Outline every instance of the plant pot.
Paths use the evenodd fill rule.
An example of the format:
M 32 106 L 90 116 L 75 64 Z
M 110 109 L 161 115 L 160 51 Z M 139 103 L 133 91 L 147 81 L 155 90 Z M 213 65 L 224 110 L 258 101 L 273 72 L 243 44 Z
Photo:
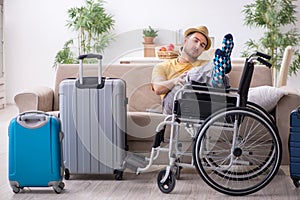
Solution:
M 154 42 L 153 43 L 154 38 L 152 37 L 144 37 L 144 44 L 153 44 Z

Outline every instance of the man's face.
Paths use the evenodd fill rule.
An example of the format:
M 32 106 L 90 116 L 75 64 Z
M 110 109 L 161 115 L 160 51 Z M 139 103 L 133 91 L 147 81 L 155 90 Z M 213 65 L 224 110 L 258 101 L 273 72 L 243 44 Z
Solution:
M 196 32 L 186 37 L 184 45 L 183 50 L 188 56 L 194 59 L 197 59 L 205 49 L 205 48 L 207 45 L 207 41 L 205 36 L 200 33 Z

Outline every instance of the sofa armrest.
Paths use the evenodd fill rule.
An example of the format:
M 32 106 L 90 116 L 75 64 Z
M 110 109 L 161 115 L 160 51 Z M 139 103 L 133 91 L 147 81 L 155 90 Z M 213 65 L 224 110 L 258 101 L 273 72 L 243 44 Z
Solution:
M 298 90 L 292 87 L 286 86 L 282 86 L 278 88 L 282 89 L 289 94 L 299 95 L 300 97 L 300 94 Z
M 281 137 L 283 154 L 282 159 L 282 164 L 289 164 L 289 158 L 288 141 L 290 130 L 290 115 L 291 111 L 292 111 L 300 106 L 300 94 L 293 91 L 289 89 L 287 95 L 283 96 L 279 101 L 275 109 L 275 116 L 276 122 L 280 136 Z
M 31 90 L 25 91 L 16 95 L 14 98 L 14 100 L 18 108 L 20 113 L 23 112 L 31 110 L 38 110 L 46 112 L 48 111 L 52 111 L 53 109 L 53 105 L 54 93 L 52 89 L 48 87 L 42 86 L 34 88 Z

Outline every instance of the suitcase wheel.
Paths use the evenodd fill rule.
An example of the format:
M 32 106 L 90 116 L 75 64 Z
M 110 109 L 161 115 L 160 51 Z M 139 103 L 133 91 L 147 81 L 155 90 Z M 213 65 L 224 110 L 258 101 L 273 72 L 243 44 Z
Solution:
M 115 180 L 122 180 L 123 178 L 123 171 L 115 170 L 114 172 L 115 176 Z
M 298 187 L 300 186 L 299 179 L 294 178 L 292 179 L 294 184 L 296 188 L 300 188 Z
M 63 182 L 60 182 L 58 186 L 53 186 L 54 191 L 58 194 L 61 193 L 62 190 L 64 189 L 65 185 Z
M 16 194 L 20 192 L 20 187 L 15 186 L 11 186 L 14 193 L 16 193 Z
M 70 178 L 70 172 L 66 167 L 65 172 L 65 177 L 63 177 L 67 180 L 71 179 Z

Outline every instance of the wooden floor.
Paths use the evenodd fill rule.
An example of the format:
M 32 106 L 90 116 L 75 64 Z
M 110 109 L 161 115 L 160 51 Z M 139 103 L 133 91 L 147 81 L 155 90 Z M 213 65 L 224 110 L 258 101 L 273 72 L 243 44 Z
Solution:
M 282 166 L 278 174 L 268 186 L 254 194 L 244 197 L 234 197 L 225 195 L 217 192 L 205 184 L 194 170 L 188 169 L 182 170 L 181 179 L 176 181 L 175 189 L 169 194 L 163 194 L 158 188 L 156 183 L 157 171 L 136 175 L 129 172 L 125 173 L 122 181 L 115 181 L 113 176 L 101 176 L 97 175 L 79 176 L 72 176 L 69 181 L 64 180 L 66 186 L 61 194 L 57 194 L 50 188 L 25 188 L 19 194 L 14 194 L 11 189 L 8 182 L 7 155 L 7 148 L 8 134 L 7 130 L 9 121 L 18 114 L 15 106 L 9 105 L 4 110 L 0 110 L 0 200 L 25 200 L 29 199 L 40 200 L 73 200 L 112 199 L 110 200 L 123 199 L 139 199 L 143 200 L 150 199 L 170 199 L 174 200 L 197 199 L 216 199 L 221 200 L 231 199 L 264 200 L 262 199 L 282 200 L 286 199 L 293 200 L 300 199 L 300 188 L 296 189 L 289 176 L 288 166 Z

